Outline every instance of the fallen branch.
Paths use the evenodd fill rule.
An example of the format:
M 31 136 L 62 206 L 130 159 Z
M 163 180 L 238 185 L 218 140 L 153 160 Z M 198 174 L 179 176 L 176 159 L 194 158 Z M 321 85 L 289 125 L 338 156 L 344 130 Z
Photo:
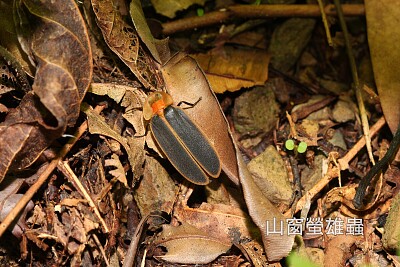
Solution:
M 251 5 L 235 5 L 224 9 L 207 13 L 203 16 L 191 17 L 169 22 L 162 24 L 163 29 L 162 33 L 165 35 L 170 35 L 174 33 L 209 26 L 216 24 L 221 24 L 229 20 L 236 18 L 244 18 L 251 19 L 262 18 L 293 17 L 321 17 L 321 11 L 319 5 L 257 5 L 259 6 Z M 364 4 L 345 4 L 342 5 L 344 16 L 364 16 L 365 12 Z M 329 4 L 324 9 L 326 15 L 337 15 L 334 5 Z

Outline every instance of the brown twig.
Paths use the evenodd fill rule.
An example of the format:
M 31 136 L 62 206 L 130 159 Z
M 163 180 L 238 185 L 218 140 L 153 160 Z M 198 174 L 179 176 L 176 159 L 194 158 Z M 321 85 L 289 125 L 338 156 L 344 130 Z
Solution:
M 133 266 L 135 261 L 136 257 L 137 250 L 142 232 L 147 221 L 151 216 L 151 214 L 149 214 L 144 217 L 140 221 L 132 238 L 132 241 L 129 247 L 124 260 L 123 267 L 129 267 Z
M 338 177 L 340 172 L 338 167 L 332 164 L 329 164 L 329 168 L 326 174 L 308 191 L 302 196 L 298 202 L 297 201 L 296 208 L 293 210 L 289 210 L 283 215 L 291 217 L 291 211 L 294 214 L 303 209 L 304 206 L 310 201 L 321 191 L 322 191 L 331 180 Z
M 325 12 L 324 5 L 322 1 L 323 0 L 317 0 L 321 12 L 321 16 L 322 20 L 324 26 L 327 39 L 327 41 L 330 47 L 332 47 L 334 46 L 330 31 L 329 23 L 328 22 L 327 15 Z
M 371 139 L 368 120 L 364 103 L 361 90 L 361 84 L 358 77 L 357 65 L 355 61 L 354 53 L 353 53 L 350 41 L 350 36 L 348 32 L 346 22 L 344 17 L 343 8 L 339 0 L 334 0 L 334 3 L 337 10 L 338 14 L 339 21 L 342 29 L 345 42 L 346 49 L 349 61 L 350 69 L 352 74 L 353 80 L 353 85 L 356 97 L 358 103 L 359 111 L 361 118 L 363 131 L 366 142 L 367 151 L 372 164 L 375 165 L 374 158 L 372 152 Z
M 63 161 L 59 161 L 58 164 L 58 169 L 62 171 L 64 174 L 69 180 L 69 181 L 73 183 L 78 190 L 85 198 L 88 201 L 89 205 L 93 210 L 95 214 L 98 218 L 105 232 L 105 233 L 109 233 L 110 231 L 106 223 L 102 217 L 98 209 L 93 200 L 74 172 L 73 172 L 68 163 L 69 162 Z
M 345 170 L 349 168 L 349 163 L 360 150 L 365 146 L 366 142 L 365 138 L 364 137 L 360 139 L 359 139 L 357 143 L 348 151 L 346 155 L 338 160 L 339 165 L 341 170 Z M 375 136 L 380 129 L 385 125 L 385 119 L 386 118 L 382 117 L 370 128 L 370 135 L 371 137 Z
M 208 13 L 203 16 L 186 18 L 162 24 L 164 35 L 169 35 L 178 32 L 223 23 L 234 18 L 245 18 L 249 19 L 262 18 L 291 17 L 321 17 L 321 12 L 318 5 L 260 5 L 256 6 L 252 5 L 235 5 L 221 10 Z M 344 15 L 349 16 L 363 16 L 365 13 L 365 9 L 363 4 L 349 4 L 345 5 L 342 5 Z M 334 5 L 327 5 L 324 9 L 326 15 L 336 15 L 336 11 Z

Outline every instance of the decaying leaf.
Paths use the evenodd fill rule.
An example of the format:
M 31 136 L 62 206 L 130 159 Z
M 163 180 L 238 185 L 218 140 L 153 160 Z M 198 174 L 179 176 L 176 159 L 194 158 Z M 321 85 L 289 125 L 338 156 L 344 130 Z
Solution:
M 232 116 L 236 131 L 240 133 L 249 133 L 256 134 L 262 132 L 270 132 L 276 125 L 277 119 L 278 121 L 279 106 L 275 99 L 275 94 L 269 88 L 258 86 L 245 92 L 236 98 Z
M 0 182 L 8 170 L 16 170 L 25 168 L 33 163 L 45 148 L 49 146 L 53 140 L 61 136 L 64 132 L 67 126 L 73 126 L 79 114 L 79 107 L 91 80 L 92 70 L 92 60 L 90 47 L 86 29 L 78 8 L 74 1 L 53 2 L 49 1 L 36 2 L 28 0 L 22 1 L 32 15 L 32 23 L 35 23 L 35 29 L 31 37 L 31 48 L 37 62 L 37 66 L 34 83 L 32 87 L 34 92 L 26 94 L 18 107 L 10 112 L 0 127 L 0 143 L 2 147 L 0 151 Z
M 197 208 L 190 208 L 185 201 L 180 201 L 176 206 L 174 210 L 174 216 L 180 221 L 185 222 L 205 232 L 212 232 L 215 238 L 226 243 L 239 243 L 243 240 L 253 239 L 257 240 L 261 237 L 258 230 L 251 220 L 248 215 L 239 208 L 228 205 L 203 203 Z
M 143 92 L 139 91 L 135 91 L 128 89 L 125 93 L 121 103 L 121 106 L 126 108 L 123 117 L 132 125 L 136 132 L 136 136 L 141 136 L 146 134 L 146 130 L 143 119 L 142 104 L 144 103 L 146 96 Z
M 268 266 L 268 262 L 263 248 L 258 242 L 254 241 L 251 241 L 243 243 L 240 244 L 241 250 L 245 252 L 250 259 L 254 266 L 255 267 L 261 267 Z
M 366 0 L 365 2 L 369 49 L 371 54 L 371 58 L 375 82 L 377 87 L 382 108 L 386 120 L 393 134 L 395 133 L 400 121 L 400 110 L 399 106 L 400 100 L 400 82 L 399 80 L 400 72 L 398 67 L 400 63 L 400 47 L 397 45 L 400 41 L 400 30 L 398 26 L 398 19 L 400 15 L 400 1 L 391 1 L 379 2 L 371 0 Z
M 385 249 L 394 252 L 398 251 L 400 246 L 399 244 L 400 238 L 400 228 L 398 222 L 399 222 L 400 214 L 400 195 L 398 194 L 393 200 L 390 211 L 389 212 L 386 223 L 384 227 L 384 234 L 382 239 L 382 243 Z
M 139 42 L 139 38 L 135 29 L 124 21 L 118 10 L 116 10 L 114 1 L 96 0 L 92 0 L 93 9 L 97 19 L 97 23 L 103 34 L 103 36 L 107 44 L 114 53 L 126 64 L 139 80 L 146 88 L 150 88 L 154 90 L 158 88 L 162 88 L 163 83 L 157 73 L 159 66 L 152 58 Z
M 130 90 L 134 88 L 128 86 L 115 84 L 101 83 L 91 83 L 91 85 L 88 91 L 97 95 L 106 95 L 112 99 L 117 103 L 121 103 L 121 102 L 124 97 L 127 90 Z
M 316 21 L 315 19 L 307 18 L 291 18 L 282 23 L 283 24 L 276 28 L 273 34 L 270 45 L 268 50 L 271 55 L 271 63 L 273 67 L 283 72 L 290 70 L 297 61 L 303 50 L 306 46 L 311 37 Z
M 253 177 L 255 182 L 267 198 L 276 205 L 285 205 L 289 207 L 292 200 L 293 192 L 285 166 L 283 159 L 277 150 L 272 146 L 268 146 L 263 153 L 252 159 L 247 166 Z
M 186 264 L 206 264 L 212 261 L 231 247 L 231 243 L 225 243 L 217 238 L 190 225 L 190 224 L 185 223 L 176 227 L 168 225 L 163 225 L 163 231 L 156 241 L 156 245 L 166 247 L 168 251 L 165 255 L 155 257 L 159 259 L 170 262 Z
M 164 211 L 170 213 L 174 205 L 176 198 L 176 193 L 178 189 L 177 185 L 175 185 L 175 181 L 170 177 L 168 173 L 156 159 L 146 156 L 143 176 L 138 186 L 134 192 L 134 196 L 138 207 L 143 217 L 153 211 Z
M 355 243 L 360 241 L 363 238 L 359 236 L 339 235 L 329 240 L 326 247 L 325 252 L 324 262 L 324 266 L 328 267 L 341 266 L 345 265 L 346 259 L 348 259 L 351 254 L 351 248 Z
M 142 164 L 144 160 L 144 149 L 143 151 L 144 143 L 144 137 L 138 138 L 130 137 L 123 137 L 112 129 L 110 127 L 105 121 L 104 118 L 99 115 L 92 110 L 91 107 L 86 104 L 82 104 L 81 108 L 84 113 L 88 116 L 88 121 L 89 129 L 90 133 L 95 134 L 99 134 L 110 137 L 118 141 L 124 148 L 128 156 L 129 161 L 132 169 L 135 174 L 139 174 L 142 173 Z
M 262 85 L 268 80 L 268 66 L 270 58 L 269 54 L 265 50 L 255 49 L 241 49 L 227 46 L 222 50 L 212 50 L 206 54 L 199 54 L 193 55 L 206 74 L 212 89 L 217 93 L 222 93 L 226 91 L 236 91 L 242 88 L 246 88 L 258 85 Z
M 134 128 L 138 136 L 145 135 L 145 127 L 143 122 L 142 105 L 145 101 L 146 95 L 141 91 L 129 86 L 113 84 L 101 83 L 92 83 L 89 92 L 98 95 L 106 95 L 112 99 L 118 104 L 125 108 L 125 112 L 123 116 Z

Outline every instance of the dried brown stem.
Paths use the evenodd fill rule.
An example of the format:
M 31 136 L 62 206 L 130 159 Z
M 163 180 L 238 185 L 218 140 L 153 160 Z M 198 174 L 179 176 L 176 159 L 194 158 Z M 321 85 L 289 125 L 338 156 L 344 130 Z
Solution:
M 208 13 L 202 16 L 186 18 L 166 23 L 163 24 L 163 34 L 168 35 L 178 32 L 223 23 L 234 18 L 246 18 L 250 19 L 261 18 L 292 17 L 321 17 L 321 12 L 318 5 L 260 5 L 256 6 L 252 5 L 236 5 L 221 10 Z M 363 4 L 346 4 L 342 5 L 344 16 L 363 16 L 365 13 L 365 9 Z M 327 5 L 324 9 L 326 15 L 336 15 L 336 11 L 334 5 Z
M 110 231 L 106 223 L 102 217 L 99 210 L 98 209 L 93 200 L 87 191 L 69 165 L 68 162 L 64 161 L 59 161 L 58 164 L 58 169 L 62 171 L 66 176 L 75 186 L 85 198 L 88 201 L 89 205 L 93 210 L 95 214 L 98 218 L 105 232 L 105 233 L 109 233 Z
M 313 198 L 321 191 L 322 191 L 331 180 L 338 177 L 340 172 L 340 170 L 335 166 L 330 166 L 327 173 L 322 177 L 322 179 L 317 182 L 310 190 L 306 192 L 304 196 L 297 202 L 296 207 L 294 210 L 288 210 L 284 215 L 288 217 L 290 217 L 294 214 L 303 209 L 307 202 L 312 201 Z
M 365 138 L 362 138 L 358 140 L 358 141 L 347 153 L 346 155 L 338 160 L 339 165 L 341 170 L 345 170 L 349 168 L 349 163 L 360 150 L 365 146 L 366 142 Z M 386 118 L 382 117 L 370 128 L 370 135 L 371 137 L 375 136 L 380 129 L 385 125 L 385 119 Z

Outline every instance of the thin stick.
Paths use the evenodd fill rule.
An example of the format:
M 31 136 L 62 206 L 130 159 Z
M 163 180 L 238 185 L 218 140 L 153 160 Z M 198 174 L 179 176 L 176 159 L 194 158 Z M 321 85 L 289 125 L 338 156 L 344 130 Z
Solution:
M 330 47 L 334 47 L 332 39 L 328 22 L 326 13 L 323 5 L 322 0 L 318 0 L 318 4 L 320 9 L 322 21 L 324 26 L 327 39 L 327 41 Z
M 333 179 L 339 176 L 340 170 L 335 166 L 329 168 L 327 173 L 322 177 L 323 178 L 316 183 L 310 190 L 306 192 L 304 196 L 297 202 L 295 210 L 294 209 L 293 214 L 297 213 L 298 211 L 303 209 L 303 208 L 307 203 L 307 202 L 312 200 L 320 191 L 324 189 L 327 184 Z M 291 217 L 292 213 L 291 215 L 292 210 L 290 209 L 283 215 L 290 217 Z
M 216 24 L 221 24 L 233 18 L 247 18 L 251 19 L 258 18 L 292 17 L 318 17 L 322 15 L 318 5 L 260 5 L 256 6 L 252 5 L 235 5 L 227 8 L 205 14 L 204 16 L 192 17 L 169 22 L 163 24 L 163 35 L 169 35 L 178 32 L 209 26 Z M 348 4 L 343 6 L 343 13 L 347 16 L 364 16 L 365 12 L 364 4 Z M 328 5 L 323 9 L 327 15 L 337 15 L 333 5 Z
M 365 145 L 366 143 L 365 138 L 362 138 L 358 140 L 358 141 L 347 153 L 345 156 L 339 159 L 338 160 L 339 165 L 341 170 L 345 170 L 349 168 L 349 163 L 355 156 Z M 385 124 L 386 122 L 384 117 L 381 117 L 370 129 L 370 131 L 371 137 L 375 136 L 378 132 Z
M 133 236 L 132 235 L 132 240 L 127 252 L 124 260 L 123 267 L 130 267 L 134 265 L 134 262 L 136 258 L 136 254 L 142 232 L 145 224 L 149 218 L 150 218 L 151 214 L 147 215 L 141 219 L 137 227 Z
M 366 140 L 366 145 L 369 157 L 372 164 L 375 165 L 375 161 L 372 152 L 371 140 L 368 120 L 366 111 L 362 96 L 361 89 L 361 85 L 359 81 L 356 63 L 350 42 L 349 34 L 347 28 L 340 0 L 333 0 L 336 7 L 340 24 L 342 29 L 344 38 L 351 71 L 353 79 L 354 88 L 358 104 L 362 125 L 364 136 Z
M 104 248 L 101 243 L 97 236 L 98 235 L 93 234 L 92 237 L 99 249 L 101 253 L 105 263 L 107 267 L 111 265 L 110 264 L 107 258 Z
M 95 214 L 98 218 L 104 229 L 105 233 L 109 233 L 109 229 L 107 225 L 101 216 L 101 215 L 97 207 L 89 194 L 78 178 L 72 170 L 69 165 L 67 161 L 63 161 L 58 163 L 58 168 L 60 168 L 63 172 L 77 188 L 81 193 L 88 201 L 89 204 L 91 208 L 93 208 Z

